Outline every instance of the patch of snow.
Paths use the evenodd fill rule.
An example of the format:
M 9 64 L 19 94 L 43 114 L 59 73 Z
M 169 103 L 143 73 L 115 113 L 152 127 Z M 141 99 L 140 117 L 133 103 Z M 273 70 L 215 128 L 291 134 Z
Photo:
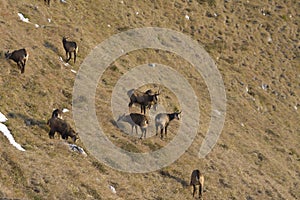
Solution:
M 69 144 L 69 146 L 71 150 L 79 153 L 84 155 L 85 157 L 87 155 L 84 150 L 80 147 L 74 144 Z
M 269 87 L 270 86 L 266 84 L 262 84 L 262 86 L 261 86 L 263 90 L 267 90 Z
M 66 108 L 63 108 L 62 112 L 65 113 L 70 111 Z
M 139 15 L 139 12 L 136 12 L 136 15 Z
M 190 17 L 187 15 L 185 15 L 185 19 L 190 20 Z
M 71 71 L 72 72 L 76 74 L 78 72 L 74 70 L 72 68 Z
M 46 20 L 50 23 L 51 23 L 51 19 L 49 18 Z
M 114 194 L 116 194 L 116 191 L 114 187 L 110 185 L 109 187 Z
M 270 43 L 272 42 L 272 38 L 270 37 L 269 36 L 267 40 L 269 44 Z
M 37 24 L 35 24 L 35 27 L 37 28 L 41 27 Z
M 18 13 L 18 15 L 21 21 L 26 22 L 24 23 L 29 23 L 29 19 L 24 17 L 25 16 L 21 13 Z
M 67 3 L 66 0 L 60 0 L 61 3 Z
M 157 65 L 154 63 L 150 63 L 149 66 L 151 67 L 155 67 Z
M 109 24 L 106 26 L 110 28 L 112 26 Z
M 65 66 L 71 66 L 69 64 L 64 62 L 62 57 L 59 57 L 59 59 L 64 65 Z
M 23 149 L 21 145 L 17 143 L 12 135 L 8 129 L 7 126 L 2 123 L 0 123 L 0 130 L 4 135 L 5 136 L 6 136 L 10 143 L 14 146 L 19 150 L 21 151 L 25 151 L 24 147 Z
M 0 122 L 6 122 L 8 120 L 5 115 L 0 112 Z

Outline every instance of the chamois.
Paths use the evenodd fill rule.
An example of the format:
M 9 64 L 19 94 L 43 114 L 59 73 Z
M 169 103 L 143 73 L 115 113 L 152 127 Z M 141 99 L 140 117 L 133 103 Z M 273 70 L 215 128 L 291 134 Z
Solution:
M 199 185 L 199 198 L 203 199 L 202 198 L 204 183 L 204 177 L 202 173 L 197 169 L 198 170 L 193 170 L 192 175 L 191 173 L 191 178 L 190 185 L 194 186 L 193 187 L 193 198 L 196 192 L 196 186 Z
M 67 38 L 65 37 L 63 37 L 62 41 L 64 49 L 65 49 L 66 55 L 66 62 L 68 62 L 71 58 L 71 54 L 73 51 L 74 55 L 74 64 L 76 61 L 76 56 L 78 51 L 78 47 L 76 43 L 76 42 L 71 41 L 67 41 Z M 68 56 L 69 54 L 69 58 Z
M 155 121 L 156 131 L 156 135 L 158 135 L 158 127 L 161 131 L 161 139 L 163 139 L 163 129 L 165 129 L 165 138 L 167 135 L 167 129 L 169 125 L 170 122 L 174 119 L 175 119 L 179 120 L 180 118 L 181 110 L 180 112 L 168 113 L 161 113 L 157 115 L 156 114 Z
M 159 91 L 155 93 L 152 92 L 152 90 L 148 90 L 145 92 L 141 92 L 137 90 L 133 90 L 133 92 L 130 97 L 130 102 L 128 106 L 131 107 L 135 103 L 140 105 L 141 109 L 141 113 L 147 114 L 146 113 L 146 108 L 150 109 L 153 104 L 154 106 L 155 111 L 157 106 L 158 100 L 158 96 L 160 93 Z
M 137 130 L 137 126 L 139 126 L 141 130 L 142 133 L 140 138 L 142 139 L 144 134 L 144 138 L 146 138 L 146 134 L 147 128 L 149 124 L 149 117 L 145 115 L 137 113 L 129 113 L 131 114 L 127 115 L 124 114 L 119 117 L 117 121 L 119 121 L 121 120 L 130 124 L 132 128 L 131 133 L 132 134 L 133 134 L 133 130 L 135 126 L 136 132 L 136 134 L 138 134 Z
M 76 133 L 66 121 L 61 119 L 62 118 L 57 118 L 60 116 L 57 111 L 59 111 L 59 109 L 53 110 L 52 117 L 48 120 L 47 125 L 51 126 L 50 127 L 49 136 L 49 138 L 53 139 L 56 131 L 57 132 L 61 135 L 61 137 L 66 140 L 67 140 L 69 136 L 72 138 L 73 142 L 77 142 L 76 141 L 78 138 L 78 133 Z
M 25 49 L 24 48 L 22 49 L 16 50 L 11 53 L 8 50 L 5 54 L 6 59 L 11 59 L 15 62 L 16 62 L 19 67 L 21 71 L 21 73 L 24 73 L 25 71 L 25 66 L 26 62 L 28 59 L 29 55 Z

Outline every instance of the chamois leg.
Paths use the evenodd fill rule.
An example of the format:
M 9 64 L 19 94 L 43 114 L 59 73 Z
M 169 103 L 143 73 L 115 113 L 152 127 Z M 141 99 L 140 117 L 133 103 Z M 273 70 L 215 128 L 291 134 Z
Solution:
M 143 129 L 141 128 L 142 133 L 141 138 L 142 140 L 143 134 L 145 139 L 146 137 L 146 130 L 147 132 L 146 128 Z
M 23 64 L 21 61 L 21 73 L 24 73 L 25 71 L 25 65 L 26 61 L 25 59 Z
M 55 131 L 53 131 L 52 128 L 49 132 L 49 138 L 52 139 L 54 138 Z
M 76 55 L 77 57 L 76 51 L 74 51 L 74 65 L 76 62 Z
M 68 52 L 66 50 L 66 63 L 68 59 Z
M 193 198 L 194 196 L 196 191 L 196 187 L 193 183 Z
M 167 133 L 168 123 L 165 127 L 165 137 L 167 137 Z
M 200 182 L 199 189 L 199 199 L 203 199 L 202 198 L 203 187 L 201 183 Z
M 132 107 L 133 103 L 131 100 L 128 106 L 128 107 Z
M 141 113 L 147 114 L 146 113 L 146 106 L 142 105 L 141 106 Z
M 133 133 L 134 125 L 132 125 L 131 136 Z
M 69 54 L 69 58 L 67 58 L 66 62 L 68 63 L 72 56 L 71 57 L 71 52 L 67 53 Z
M 17 64 L 19 68 L 21 71 L 22 74 L 22 65 L 21 61 L 18 61 Z
M 161 128 L 161 139 L 163 139 L 163 128 Z
M 158 134 L 158 126 L 156 124 L 156 137 Z

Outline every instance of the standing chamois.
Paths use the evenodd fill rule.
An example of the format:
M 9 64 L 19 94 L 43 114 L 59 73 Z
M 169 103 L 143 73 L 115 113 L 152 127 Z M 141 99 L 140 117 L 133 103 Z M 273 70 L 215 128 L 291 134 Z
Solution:
M 132 128 L 131 133 L 132 134 L 133 134 L 133 130 L 135 126 L 136 132 L 137 136 L 138 135 L 137 128 L 137 126 L 139 126 L 141 130 L 142 133 L 140 139 L 142 139 L 144 134 L 144 138 L 146 138 L 146 134 L 147 128 L 149 124 L 149 117 L 145 115 L 137 113 L 129 113 L 131 114 L 127 115 L 124 114 L 119 117 L 117 121 L 119 121 L 121 120 L 130 124 Z
M 150 90 L 145 91 L 147 92 L 141 92 L 137 90 L 134 90 L 132 94 L 130 96 L 130 102 L 128 106 L 131 107 L 135 103 L 140 105 L 141 107 L 141 113 L 147 114 L 146 113 L 146 108 L 150 109 L 153 104 L 154 106 L 155 111 L 157 106 L 158 100 L 158 96 L 160 93 L 159 91 L 155 93 L 154 93 Z
M 199 198 L 203 199 L 202 198 L 204 183 L 204 177 L 202 173 L 197 169 L 198 170 L 193 170 L 192 175 L 191 173 L 191 178 L 190 185 L 194 186 L 193 187 L 193 198 L 196 192 L 196 186 L 199 185 Z
M 180 118 L 181 110 L 180 112 L 168 113 L 161 113 L 157 115 L 156 114 L 155 121 L 156 131 L 156 135 L 158 135 L 158 127 L 161 131 L 161 139 L 163 139 L 163 129 L 165 129 L 165 137 L 167 137 L 167 127 L 168 127 L 170 122 L 174 119 L 175 119 L 179 120 Z
M 78 47 L 76 43 L 76 42 L 71 41 L 67 41 L 67 38 L 65 37 L 63 37 L 62 41 L 64 49 L 65 49 L 66 55 L 66 60 L 67 64 L 68 62 L 71 58 L 72 51 L 74 54 L 74 65 L 76 61 L 76 56 L 78 51 Z
M 21 73 L 24 73 L 25 71 L 25 66 L 26 62 L 28 59 L 29 55 L 25 49 L 24 48 L 22 49 L 16 50 L 11 53 L 8 50 L 5 54 L 5 58 L 7 59 L 11 59 L 15 62 L 16 62 L 19 67 L 21 71 Z

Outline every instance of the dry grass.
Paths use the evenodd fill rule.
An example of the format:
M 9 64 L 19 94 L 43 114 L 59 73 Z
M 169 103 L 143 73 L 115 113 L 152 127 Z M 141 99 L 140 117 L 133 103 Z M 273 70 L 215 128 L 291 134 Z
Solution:
M 49 8 L 41 1 L 16 1 L 0 0 L 1 59 L 0 94 L 0 111 L 10 119 L 7 124 L 16 140 L 28 151 L 19 153 L 0 133 L 0 197 L 29 199 L 191 199 L 191 188 L 187 187 L 191 171 L 197 167 L 206 175 L 204 199 L 300 199 L 300 143 L 299 111 L 294 108 L 300 104 L 300 77 L 299 2 L 293 0 L 281 1 L 206 1 L 202 0 L 186 1 L 179 0 L 129 1 L 67 1 L 67 5 L 54 0 Z M 48 137 L 48 128 L 45 123 L 50 116 L 52 109 L 58 107 L 72 109 L 72 91 L 75 75 L 69 69 L 78 70 L 83 60 L 94 47 L 112 35 L 128 29 L 149 26 L 155 26 L 169 28 L 186 34 L 201 44 L 210 54 L 215 61 L 222 75 L 225 84 L 227 96 L 227 109 L 225 126 L 216 146 L 205 159 L 197 159 L 199 147 L 207 131 L 210 118 L 210 97 L 204 81 L 189 63 L 172 53 L 150 50 L 144 50 L 133 52 L 116 60 L 105 73 L 97 90 L 97 115 L 113 143 L 132 152 L 145 152 L 164 147 L 173 136 L 172 132 L 176 130 L 176 124 L 170 130 L 170 139 L 163 141 L 154 137 L 141 141 L 132 138 L 119 131 L 112 122 L 112 115 L 109 109 L 112 89 L 117 80 L 130 69 L 145 62 L 159 63 L 173 67 L 187 79 L 197 94 L 201 113 L 199 132 L 193 143 L 183 156 L 171 165 L 159 171 L 143 174 L 131 174 L 114 170 L 106 166 L 89 155 L 85 157 L 69 151 L 59 138 L 51 141 Z M 78 43 L 79 49 L 77 63 L 65 68 L 59 60 L 59 56 L 65 57 L 61 42 L 65 34 Z M 15 63 L 4 60 L 4 51 L 26 47 L 30 54 L 25 73 L 21 75 Z M 18 20 L 17 12 L 22 12 L 34 24 L 45 25 L 36 29 L 33 24 L 27 24 Z M 166 101 L 162 104 L 172 111 L 179 107 L 179 101 L 170 104 Z M 166 87 L 162 100 L 173 95 Z M 66 119 L 73 125 L 72 112 L 66 114 Z M 116 187 L 117 195 L 110 192 L 109 185 Z M 265 90 L 261 89 L 261 84 L 268 84 L 269 88 Z M 191 20 L 185 20 L 185 15 L 189 16 Z

